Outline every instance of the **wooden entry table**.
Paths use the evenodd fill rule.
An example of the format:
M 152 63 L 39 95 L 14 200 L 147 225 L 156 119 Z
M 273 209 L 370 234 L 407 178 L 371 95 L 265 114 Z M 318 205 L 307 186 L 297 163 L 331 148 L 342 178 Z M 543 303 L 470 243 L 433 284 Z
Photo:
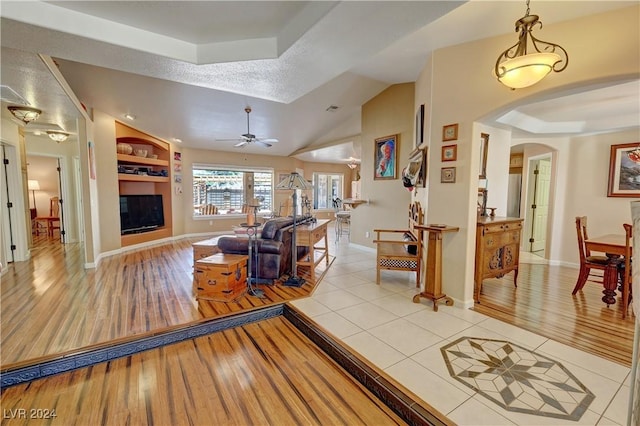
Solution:
M 309 266 L 311 279 L 315 284 L 315 268 L 324 258 L 327 265 L 329 264 L 328 249 L 327 226 L 330 220 L 322 219 L 315 222 L 306 222 L 300 225 L 296 225 L 296 246 L 308 246 L 309 253 L 297 261 L 297 266 Z M 324 246 L 319 247 L 315 245 L 322 240 L 324 240 Z
M 413 297 L 413 303 L 419 303 L 421 297 L 432 299 L 434 311 L 438 312 L 438 302 L 444 301 L 447 306 L 452 306 L 454 302 L 452 298 L 447 296 L 442 291 L 442 239 L 444 233 L 455 232 L 459 231 L 459 228 L 446 225 L 435 225 L 415 225 L 415 228 L 423 230 L 428 232 L 427 269 L 425 279 L 425 290 Z

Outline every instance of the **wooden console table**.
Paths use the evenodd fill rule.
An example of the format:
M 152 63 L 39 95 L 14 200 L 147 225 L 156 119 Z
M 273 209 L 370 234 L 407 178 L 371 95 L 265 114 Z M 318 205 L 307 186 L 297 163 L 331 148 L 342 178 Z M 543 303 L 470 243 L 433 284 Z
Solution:
M 517 287 L 517 280 L 519 261 L 520 237 L 523 219 L 510 217 L 496 217 L 484 216 L 478 217 L 476 239 L 475 280 L 474 299 L 476 303 L 480 303 L 480 293 L 482 289 L 482 281 L 487 278 L 499 278 L 514 270 L 514 286 Z
M 459 231 L 459 228 L 446 225 L 415 225 L 415 227 L 428 232 L 428 241 L 427 266 L 425 280 L 425 288 L 423 292 L 416 294 L 413 298 L 413 303 L 419 303 L 421 297 L 432 300 L 434 311 L 438 311 L 438 302 L 444 301 L 447 306 L 453 306 L 453 299 L 442 292 L 442 239 L 444 233 Z
M 330 220 L 322 219 L 315 222 L 309 222 L 296 226 L 296 246 L 308 246 L 309 253 L 297 261 L 297 266 L 309 266 L 311 279 L 315 283 L 315 268 L 324 258 L 327 265 L 329 264 L 328 249 L 327 226 Z M 317 247 L 316 244 L 324 239 L 324 247 Z

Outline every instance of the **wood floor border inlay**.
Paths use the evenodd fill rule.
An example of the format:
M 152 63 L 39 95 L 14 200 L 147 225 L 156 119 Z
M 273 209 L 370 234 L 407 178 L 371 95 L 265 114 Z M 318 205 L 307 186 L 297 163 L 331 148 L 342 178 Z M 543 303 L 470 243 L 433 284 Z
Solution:
M 2 371 L 0 382 L 0 389 L 20 384 L 85 367 L 132 355 L 144 351 L 164 346 L 246 324 L 282 315 L 283 311 L 283 304 L 278 304 L 256 310 L 208 320 L 198 324 L 171 330 L 150 336 L 132 339 L 126 342 L 107 345 L 94 349 L 80 351 L 61 358 L 24 367 Z
M 252 311 L 214 319 L 198 324 L 148 337 L 139 338 L 131 341 L 73 354 L 60 359 L 3 372 L 1 382 L 2 389 L 74 370 L 91 366 L 190 339 L 279 316 L 282 316 L 314 343 L 325 354 L 373 394 L 385 405 L 410 425 L 451 425 L 450 421 L 443 415 L 422 401 L 418 402 L 416 398 L 379 373 L 376 369 L 353 354 L 345 347 L 324 332 L 305 316 L 287 304 L 279 304 Z
M 364 386 L 386 405 L 409 424 L 416 425 L 453 425 L 446 417 L 431 406 L 426 407 L 416 401 L 414 397 L 409 395 L 367 363 L 356 356 L 336 340 L 320 330 L 312 321 L 286 303 L 283 312 L 284 317 L 332 359 L 348 372 L 352 377 Z

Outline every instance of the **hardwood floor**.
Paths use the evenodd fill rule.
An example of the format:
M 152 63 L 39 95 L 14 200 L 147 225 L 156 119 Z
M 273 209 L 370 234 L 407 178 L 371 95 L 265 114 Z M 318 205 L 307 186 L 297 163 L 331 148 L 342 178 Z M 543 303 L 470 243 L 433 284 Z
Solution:
M 1 369 L 5 370 L 105 342 L 149 334 L 156 331 L 305 296 L 314 287 L 310 282 L 301 288 L 278 286 L 261 286 L 265 291 L 265 299 L 246 296 L 233 303 L 196 301 L 192 294 L 192 243 L 203 238 L 186 238 L 164 245 L 105 258 L 95 270 L 82 268 L 81 247 L 73 244 L 63 245 L 45 238 L 36 248 L 30 261 L 11 264 L 1 283 L 2 309 L 0 323 L 2 340 Z M 480 305 L 473 308 L 485 314 L 627 366 L 630 366 L 634 315 L 623 321 L 618 303 L 608 308 L 600 301 L 602 285 L 589 282 L 582 292 L 572 298 L 571 293 L 577 277 L 577 269 L 557 266 L 523 264 L 520 269 L 519 288 L 514 292 L 511 273 L 501 279 L 485 279 Z
M 474 310 L 519 327 L 626 366 L 631 366 L 635 316 L 630 311 L 626 319 L 622 319 L 620 293 L 616 304 L 609 307 L 601 301 L 603 286 L 598 283 L 589 281 L 579 293 L 572 297 L 571 293 L 577 278 L 578 270 L 560 266 L 521 263 L 519 268 L 518 289 L 513 288 L 513 272 L 500 279 L 484 279 L 480 303 L 474 305 Z
M 397 425 L 406 423 L 369 391 L 357 382 L 284 318 L 278 317 L 208 335 L 27 384 L 14 386 L 3 391 L 2 398 L 4 412 L 3 425 L 41 423 L 46 420 L 31 415 L 56 415 L 46 424 L 85 425 L 150 425 L 155 424 L 178 425 L 310 425 L 333 424 L 356 425 Z
M 145 335 L 178 326 L 307 296 L 316 284 L 307 277 L 308 268 L 301 267 L 297 272 L 308 280 L 302 288 L 278 285 L 259 285 L 265 293 L 263 299 L 246 295 L 231 303 L 195 299 L 192 288 L 193 243 L 204 238 L 183 239 L 167 244 L 104 258 L 95 270 L 82 268 L 81 247 L 77 244 L 62 245 L 55 240 L 40 237 L 30 261 L 11 264 L 9 272 L 2 276 L 1 293 L 2 304 L 1 321 L 2 349 L 1 369 L 5 369 L 31 363 L 106 342 Z M 323 262 L 315 271 L 321 277 L 325 266 Z

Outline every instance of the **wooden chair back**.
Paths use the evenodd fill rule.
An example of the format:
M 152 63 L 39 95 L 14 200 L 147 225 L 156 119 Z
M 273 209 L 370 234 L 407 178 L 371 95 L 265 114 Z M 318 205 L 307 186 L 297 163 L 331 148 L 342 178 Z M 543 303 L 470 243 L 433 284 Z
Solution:
M 202 215 L 214 215 L 218 213 L 218 209 L 215 205 L 211 204 L 207 204 L 205 205 L 200 207 L 200 211 Z
M 601 270 L 604 274 L 608 260 L 605 256 L 593 256 L 588 248 L 586 247 L 585 240 L 588 240 L 587 225 L 587 216 L 579 216 L 575 218 L 576 223 L 577 237 L 579 253 L 580 267 L 578 278 L 572 293 L 574 295 L 583 288 L 589 277 L 594 277 L 598 278 L 598 282 L 602 284 L 605 282 L 602 274 L 592 274 L 591 269 Z
M 376 253 L 376 283 L 380 285 L 380 278 L 381 270 L 391 270 L 412 271 L 416 273 L 416 287 L 420 287 L 422 257 L 423 247 L 423 231 L 416 225 L 423 225 L 424 214 L 420 204 L 417 201 L 409 205 L 408 218 L 408 225 L 406 229 L 374 229 L 376 236 L 374 242 L 377 248 Z M 410 239 L 404 239 L 408 235 Z
M 423 225 L 424 217 L 424 213 L 419 202 L 413 202 L 409 207 L 409 216 L 408 225 L 409 231 L 416 239 L 416 241 L 422 241 L 423 230 L 415 228 L 416 225 Z
M 581 264 L 586 262 L 586 258 L 591 255 L 589 251 L 586 247 L 584 241 L 588 239 L 587 228 L 587 216 L 580 216 L 576 218 L 576 222 L 577 236 L 579 251 L 579 256 Z
M 621 265 L 620 272 L 620 279 L 622 287 L 622 302 L 624 303 L 623 310 L 623 318 L 625 318 L 627 313 L 629 304 L 631 300 L 632 263 L 632 250 L 631 243 L 633 236 L 632 224 L 623 224 L 625 232 L 625 251 L 623 264 Z
M 59 202 L 59 197 L 55 196 L 50 198 L 50 205 L 49 216 L 54 218 L 58 218 L 59 216 L 59 211 L 60 207 Z

